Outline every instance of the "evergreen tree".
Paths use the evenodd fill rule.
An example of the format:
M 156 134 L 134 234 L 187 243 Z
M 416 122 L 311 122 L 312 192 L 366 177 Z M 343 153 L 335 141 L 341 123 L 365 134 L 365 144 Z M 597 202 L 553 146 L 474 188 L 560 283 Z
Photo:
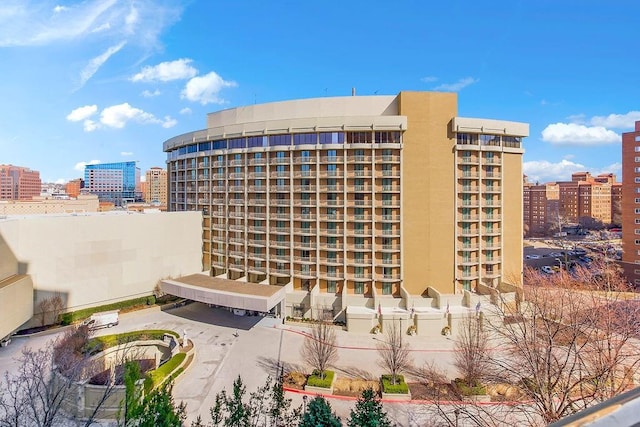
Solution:
M 149 395 L 145 396 L 140 413 L 134 421 L 128 425 L 133 425 L 137 427 L 182 427 L 183 423 L 186 418 L 186 406 L 183 402 L 176 406 L 172 396 L 172 383 L 166 383 L 161 387 L 152 391 Z
M 249 426 L 249 412 L 242 400 L 246 392 L 246 388 L 244 385 L 240 376 L 238 376 L 233 385 L 232 396 L 225 401 L 228 413 L 228 417 L 225 421 L 225 426 L 234 427 L 242 427 Z
M 349 419 L 347 423 L 348 427 L 391 427 L 391 423 L 388 418 L 386 413 L 383 409 L 382 405 L 372 389 L 368 388 L 362 392 L 362 396 L 358 398 L 355 408 L 351 410 Z
M 333 412 L 329 403 L 321 396 L 317 396 L 312 400 L 310 401 L 299 425 L 299 427 L 341 427 L 342 425 L 339 417 Z

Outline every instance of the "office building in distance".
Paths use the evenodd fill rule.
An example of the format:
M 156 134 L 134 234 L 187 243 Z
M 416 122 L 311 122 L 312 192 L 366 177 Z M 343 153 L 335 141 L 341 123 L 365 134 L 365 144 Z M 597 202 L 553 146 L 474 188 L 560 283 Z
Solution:
M 28 168 L 10 165 L 0 165 L 0 200 L 30 200 L 36 196 L 40 196 L 41 190 L 41 181 L 39 172 Z
M 167 173 L 165 169 L 158 167 L 153 167 L 145 172 L 145 178 L 143 196 L 145 202 L 162 206 L 166 206 L 167 202 Z
M 203 211 L 203 268 L 222 283 L 245 282 L 286 286 L 285 314 L 309 317 L 373 316 L 384 310 L 411 311 L 444 309 L 445 295 L 453 295 L 462 306 L 462 296 L 486 292 L 503 284 L 519 284 L 522 271 L 522 139 L 528 135 L 528 124 L 498 120 L 458 117 L 456 93 L 404 92 L 394 96 L 357 96 L 294 100 L 235 108 L 208 114 L 206 129 L 174 137 L 164 142 L 169 176 L 169 211 Z
M 140 190 L 140 170 L 136 165 L 136 161 L 126 162 L 106 163 L 87 165 L 85 166 L 84 187 L 82 191 L 84 193 L 96 194 L 101 202 L 105 202 L 112 203 L 116 206 L 121 206 L 131 202 L 141 201 L 142 196 Z

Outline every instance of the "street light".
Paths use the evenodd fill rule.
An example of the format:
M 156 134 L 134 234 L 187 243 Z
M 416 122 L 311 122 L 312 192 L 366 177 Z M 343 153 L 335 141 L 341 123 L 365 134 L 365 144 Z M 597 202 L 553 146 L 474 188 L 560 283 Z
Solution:
M 306 413 L 306 408 L 307 400 L 308 396 L 307 395 L 303 395 L 303 414 Z

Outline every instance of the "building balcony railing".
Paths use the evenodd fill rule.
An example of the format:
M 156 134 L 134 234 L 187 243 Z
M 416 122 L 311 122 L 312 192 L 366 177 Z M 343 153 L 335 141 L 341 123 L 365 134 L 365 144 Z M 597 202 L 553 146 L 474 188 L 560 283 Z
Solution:
M 501 248 L 501 247 L 500 243 L 484 243 L 482 247 L 485 250 L 497 250 Z
M 398 200 L 381 200 L 380 203 L 382 206 L 389 207 L 400 207 L 400 201 Z
M 459 215 L 458 217 L 458 221 L 463 222 L 477 222 L 479 219 L 479 215 Z
M 400 244 L 385 244 L 381 245 L 381 250 L 384 251 L 399 251 L 401 247 L 400 248 Z
M 290 276 L 291 274 L 291 270 L 289 269 L 280 269 L 272 268 L 270 269 L 269 270 L 270 274 L 281 276 Z
M 384 192 L 400 192 L 400 186 L 398 185 L 383 185 L 381 189 Z
M 365 243 L 362 244 L 360 243 L 356 244 L 353 244 L 352 247 L 353 249 L 362 250 L 371 250 L 372 246 L 371 244 Z M 350 250 L 352 250 L 351 248 Z
M 232 166 L 243 166 L 245 163 L 244 159 L 233 159 L 229 161 L 229 165 Z
M 320 214 L 320 219 L 323 220 L 342 220 L 342 214 L 336 214 L 338 213 L 334 214 Z
M 400 177 L 400 171 L 398 170 L 382 170 L 382 176 L 385 177 Z
M 372 205 L 372 201 L 371 199 L 367 200 L 358 200 L 350 199 L 347 201 L 347 205 L 350 206 L 368 206 L 368 207 Z
M 319 203 L 320 205 L 331 206 L 343 206 L 343 200 L 320 200 Z
M 244 258 L 245 254 L 244 251 L 230 251 L 229 254 L 231 257 L 238 258 Z
M 458 174 L 458 178 L 477 178 L 479 177 L 479 173 L 478 172 L 470 171 L 460 171 Z
M 297 220 L 315 220 L 316 216 L 315 214 L 303 214 L 295 213 L 293 217 Z
M 316 186 L 314 185 L 296 185 L 295 184 L 294 189 L 296 192 L 315 192 L 316 190 Z
M 482 204 L 484 208 L 485 207 L 497 207 L 501 206 L 501 201 L 497 200 L 484 200 Z
M 483 178 L 496 179 L 500 179 L 501 177 L 501 173 L 497 172 L 485 172 Z
M 315 206 L 317 205 L 317 201 L 314 199 L 310 199 L 308 200 L 295 200 L 294 202 L 294 206 L 307 206 L 307 207 L 311 206 Z
M 312 227 L 306 228 L 299 228 L 297 227 L 293 229 L 296 234 L 311 235 L 315 235 L 316 233 L 316 228 L 310 228 Z
M 486 235 L 497 235 L 501 234 L 501 229 L 496 227 L 492 228 L 487 228 L 483 229 L 483 234 Z
M 226 227 L 225 223 L 213 223 L 212 225 L 212 229 L 219 230 L 225 230 L 226 228 Z
M 294 259 L 295 262 L 302 263 L 316 263 L 316 258 L 314 257 L 307 257 L 295 256 Z
M 496 256 L 492 256 L 494 257 L 487 257 L 483 258 L 483 263 L 486 264 L 497 264 L 501 263 L 501 258 Z
M 324 249 L 335 249 L 342 250 L 344 245 L 341 243 L 330 243 L 324 242 L 320 244 L 320 247 Z
M 251 165 L 265 165 L 267 162 L 266 158 L 253 158 L 248 160 L 248 164 Z
M 230 199 L 229 202 L 230 205 L 244 205 L 245 203 L 245 199 Z M 219 200 L 221 199 L 216 199 Z
M 317 244 L 314 242 L 310 242 L 294 241 L 293 244 L 295 248 L 316 248 Z
M 343 186 L 341 185 L 326 185 L 324 186 L 320 186 L 319 189 L 320 192 L 342 192 L 343 190 Z
M 364 185 L 348 185 L 347 188 L 348 191 L 363 192 L 371 192 L 372 190 L 372 186 Z
M 340 177 L 344 176 L 344 171 L 342 170 L 322 170 L 318 173 L 321 178 L 325 178 Z
M 383 265 L 388 266 L 399 266 L 400 264 L 400 260 L 396 259 L 386 259 L 384 258 L 378 261 L 378 262 Z
M 254 198 L 255 199 L 249 199 L 249 204 L 254 205 L 266 205 L 266 199 L 262 198 L 258 199 Z
M 319 275 L 319 277 L 333 279 L 341 279 L 345 276 L 342 272 L 336 271 L 321 271 Z
M 288 178 L 290 174 L 289 171 L 273 171 L 271 172 L 270 173 L 270 177 L 273 178 Z
M 322 156 L 320 159 L 321 163 L 332 163 L 336 164 L 339 163 L 343 163 L 344 158 L 341 156 Z
M 500 193 L 501 191 L 501 187 L 499 186 L 487 186 L 483 188 L 483 192 L 488 193 Z
M 288 213 L 279 213 L 275 212 L 277 213 L 272 213 L 270 214 L 270 218 L 275 219 L 288 219 L 290 218 L 290 214 Z
M 478 264 L 479 260 L 479 258 L 477 257 L 469 257 L 465 258 L 462 258 L 458 260 L 458 264 L 461 265 L 473 265 Z
M 384 230 L 379 230 L 381 231 L 381 235 L 386 236 L 396 236 L 396 237 L 400 236 L 400 230 L 392 229 L 382 229 Z
M 224 167 L 226 162 L 223 160 L 221 161 L 213 161 L 212 164 L 213 167 Z
M 499 157 L 492 157 L 490 158 L 483 158 L 483 163 L 487 164 L 491 164 L 498 165 L 502 163 L 501 158 Z
M 352 235 L 365 236 L 369 236 L 372 234 L 372 230 L 370 229 L 348 229 L 347 232 L 347 234 Z
M 465 252 L 470 251 L 475 251 L 479 250 L 479 244 L 466 244 L 459 246 L 458 250 Z
M 316 158 L 315 156 L 311 157 L 300 156 L 298 157 L 294 157 L 293 159 L 295 164 L 312 164 L 316 163 Z
M 262 212 L 261 213 L 255 212 L 249 212 L 248 214 L 248 218 L 253 219 L 266 219 L 267 215 L 266 213 Z
M 312 171 L 311 170 L 307 171 L 295 171 L 293 176 L 297 178 L 301 178 L 300 177 L 304 178 L 308 178 L 315 177 L 316 175 L 316 171 Z
M 347 156 L 347 163 L 370 163 L 372 160 L 372 156 L 364 155 L 357 155 L 355 156 Z
M 285 199 L 271 198 L 270 200 L 270 204 L 275 205 L 286 206 L 290 205 L 290 199 Z
M 477 200 L 460 200 L 459 202 L 459 206 L 468 207 L 478 207 L 479 205 L 479 201 Z
M 352 273 L 351 276 L 352 278 L 359 279 L 372 279 L 372 275 L 370 272 L 367 272 L 363 273 Z
M 248 188 L 250 192 L 266 192 L 267 188 L 265 185 L 252 185 L 248 187 Z
M 458 235 L 465 236 L 477 236 L 479 232 L 477 229 L 458 229 Z
M 327 257 L 320 257 L 318 261 L 322 264 L 327 264 L 334 265 L 343 264 L 343 258 L 339 257 L 325 258 Z
M 342 229 L 337 229 L 339 228 L 334 229 L 325 228 L 321 229 L 321 234 L 329 236 L 341 236 L 342 234 Z
M 262 247 L 266 246 L 266 240 L 261 240 L 251 239 L 247 241 L 247 244 L 251 246 Z
M 230 224 L 229 226 L 229 230 L 237 232 L 243 232 L 244 230 L 245 225 L 243 224 Z
M 229 243 L 235 245 L 244 245 L 245 241 L 245 239 L 241 238 L 233 237 L 229 239 Z
M 266 178 L 267 175 L 266 172 L 251 172 L 253 173 L 249 173 L 248 176 L 249 178 L 258 179 L 262 179 Z
M 271 185 L 270 187 L 270 191 L 273 192 L 287 192 L 287 194 L 290 190 L 290 186 L 288 185 Z
M 493 222 L 501 221 L 501 215 L 498 215 L 495 214 L 491 215 L 487 215 L 483 216 L 482 221 Z
M 383 155 L 379 156 L 376 156 L 376 162 L 391 163 L 399 163 L 400 161 L 400 156 L 398 155 Z
M 244 271 L 244 264 L 229 263 L 228 268 L 231 270 L 240 271 Z
M 365 178 L 369 177 L 368 178 L 372 177 L 373 173 L 371 170 L 356 170 L 352 171 L 348 171 L 347 177 L 352 178 Z
M 479 162 L 479 158 L 475 157 L 471 157 L 463 156 L 462 157 L 458 157 L 460 165 L 461 164 L 478 164 Z
M 306 278 L 314 278 L 316 277 L 316 273 L 315 270 L 294 270 L 294 275 L 299 277 Z
M 478 192 L 480 187 L 478 186 L 462 186 L 458 187 L 458 192 L 471 193 L 476 193 Z
M 266 231 L 266 227 L 264 226 L 250 226 L 249 229 L 250 232 L 257 233 L 265 233 Z
M 400 221 L 401 217 L 400 215 L 380 215 L 378 218 L 379 221 L 388 222 L 396 222 Z
M 248 267 L 248 271 L 252 273 L 262 274 L 266 274 L 267 270 L 268 269 L 264 266 L 258 266 L 252 265 Z
M 350 221 L 357 222 L 369 222 L 372 220 L 372 216 L 371 215 L 357 214 L 358 215 L 354 215 L 348 218 Z
M 272 164 L 289 164 L 290 162 L 290 158 L 288 157 L 274 157 L 270 159 L 269 163 Z
M 478 273 L 476 272 L 460 272 L 457 277 L 459 281 L 460 280 L 474 280 L 478 278 Z
M 290 228 L 288 227 L 270 227 L 270 231 L 271 233 L 280 234 L 289 234 L 290 232 Z

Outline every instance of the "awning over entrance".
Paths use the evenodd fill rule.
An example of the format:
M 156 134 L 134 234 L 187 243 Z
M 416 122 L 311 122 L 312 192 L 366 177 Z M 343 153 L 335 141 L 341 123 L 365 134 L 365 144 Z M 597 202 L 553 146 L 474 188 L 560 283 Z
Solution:
M 225 307 L 249 310 L 261 312 L 267 312 L 285 299 L 285 287 L 281 286 L 266 285 L 243 282 L 227 279 L 212 277 L 205 274 L 195 274 L 173 279 L 161 280 L 161 289 L 165 293 L 196 301 Z

